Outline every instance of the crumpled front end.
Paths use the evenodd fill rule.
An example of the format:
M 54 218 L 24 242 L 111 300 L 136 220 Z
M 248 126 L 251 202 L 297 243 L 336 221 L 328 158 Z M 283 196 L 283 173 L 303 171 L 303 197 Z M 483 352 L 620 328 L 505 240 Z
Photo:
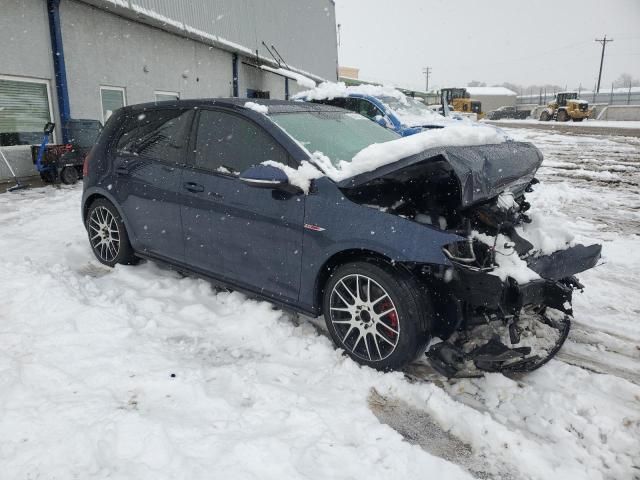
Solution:
M 446 340 L 431 347 L 426 354 L 434 369 L 447 376 L 466 376 L 478 371 L 522 372 L 531 371 L 543 365 L 558 352 L 568 335 L 573 314 L 572 305 L 573 290 L 584 288 L 575 275 L 596 266 L 601 254 L 601 246 L 576 244 L 544 255 L 515 228 L 531 220 L 522 210 L 528 206 L 522 195 L 519 199 L 499 199 L 492 205 L 485 205 L 483 210 L 469 210 L 467 240 L 445 247 L 444 252 L 453 265 L 444 274 L 441 287 L 448 300 L 458 303 L 459 309 L 444 324 L 452 327 L 442 332 Z
M 542 365 L 556 354 L 567 337 L 572 314 L 572 293 L 583 288 L 575 275 L 595 266 L 601 255 L 601 246 L 576 244 L 571 235 L 560 228 L 548 228 L 554 221 L 541 215 L 531 215 L 531 205 L 524 198 L 538 182 L 534 176 L 542 161 L 542 155 L 533 145 L 515 142 L 505 144 L 432 150 L 349 180 L 341 185 L 344 194 L 353 201 L 456 235 L 463 240 L 444 246 L 443 253 L 450 265 L 414 265 L 410 267 L 428 284 L 437 317 L 431 326 L 433 335 L 445 340 L 430 347 L 426 355 L 436 369 L 447 376 L 470 375 L 482 370 L 495 371 L 530 371 Z

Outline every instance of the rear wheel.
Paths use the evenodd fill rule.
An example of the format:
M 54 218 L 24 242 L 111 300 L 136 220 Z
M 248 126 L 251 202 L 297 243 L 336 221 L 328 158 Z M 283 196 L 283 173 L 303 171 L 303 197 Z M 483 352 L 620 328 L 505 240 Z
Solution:
M 561 122 L 565 122 L 569 120 L 570 118 L 566 110 L 559 110 L 557 116 L 557 121 Z
M 549 121 L 551 118 L 551 116 L 548 111 L 544 110 L 541 114 L 540 117 L 540 121 Z
M 324 291 L 323 308 L 326 324 L 334 343 L 359 363 L 381 370 L 392 370 L 401 368 L 413 360 L 428 340 L 428 326 L 432 315 L 432 309 L 426 292 L 413 276 L 406 272 L 384 265 L 365 262 L 353 262 L 337 268 L 328 281 Z
M 126 264 L 135 264 L 138 260 L 129 241 L 126 228 L 117 210 L 114 205 L 104 198 L 101 198 L 94 201 L 91 205 L 88 212 L 86 220 L 86 227 L 93 252 L 97 259 L 102 263 L 111 267 L 115 266 L 117 263 Z
M 60 176 L 62 183 L 69 185 L 75 184 L 79 180 L 79 176 L 78 172 L 76 168 L 72 166 L 67 166 L 62 169 Z

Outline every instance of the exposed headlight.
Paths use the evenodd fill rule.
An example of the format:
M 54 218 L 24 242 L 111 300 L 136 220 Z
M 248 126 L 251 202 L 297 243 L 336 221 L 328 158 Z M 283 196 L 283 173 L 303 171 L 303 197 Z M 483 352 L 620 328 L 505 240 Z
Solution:
M 487 271 L 491 270 L 495 267 L 494 262 L 494 257 L 492 248 L 486 244 L 470 237 L 467 239 L 449 244 L 443 247 L 443 252 L 447 258 L 458 265 L 476 270 Z

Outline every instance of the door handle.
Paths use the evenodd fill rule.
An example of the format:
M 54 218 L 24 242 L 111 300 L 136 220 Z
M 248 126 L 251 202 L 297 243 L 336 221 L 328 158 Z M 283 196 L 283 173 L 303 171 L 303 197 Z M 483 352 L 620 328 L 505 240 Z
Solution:
M 204 186 L 200 184 L 193 182 L 184 182 L 183 184 L 183 188 L 193 193 L 199 193 L 204 191 Z

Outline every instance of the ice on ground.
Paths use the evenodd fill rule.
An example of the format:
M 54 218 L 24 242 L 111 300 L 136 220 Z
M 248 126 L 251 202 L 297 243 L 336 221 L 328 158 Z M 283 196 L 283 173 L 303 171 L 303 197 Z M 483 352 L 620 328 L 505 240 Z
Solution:
M 244 107 L 252 110 L 262 114 L 267 115 L 269 111 L 268 107 L 267 105 L 263 105 L 253 102 L 247 101 L 249 102 L 245 102 Z

